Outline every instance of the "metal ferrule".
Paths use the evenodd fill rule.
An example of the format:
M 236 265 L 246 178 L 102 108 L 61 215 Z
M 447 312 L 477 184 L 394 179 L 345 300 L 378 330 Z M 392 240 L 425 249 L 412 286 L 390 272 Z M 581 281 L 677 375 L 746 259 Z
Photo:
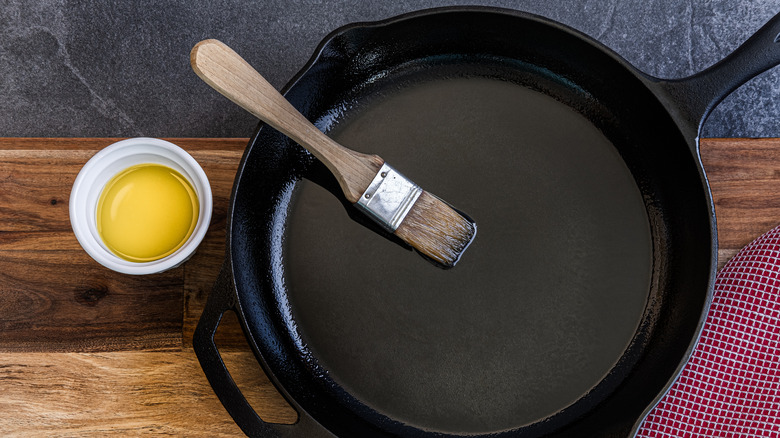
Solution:
M 370 217 L 388 231 L 393 232 L 397 229 L 423 191 L 420 187 L 386 164 L 383 165 L 359 200 L 356 205 Z

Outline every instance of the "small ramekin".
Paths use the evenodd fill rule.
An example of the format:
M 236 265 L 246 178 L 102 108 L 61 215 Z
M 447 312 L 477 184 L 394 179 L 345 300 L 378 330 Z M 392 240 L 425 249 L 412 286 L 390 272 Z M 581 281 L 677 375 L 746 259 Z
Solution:
M 207 176 L 195 159 L 179 146 L 160 139 L 139 137 L 120 141 L 110 145 L 97 153 L 83 166 L 73 185 L 69 202 L 69 212 L 71 225 L 78 242 L 92 258 L 107 268 L 126 274 L 141 275 L 158 273 L 177 267 L 192 256 L 207 232 L 211 218 L 213 203 L 211 189 Z M 196 192 L 199 202 L 198 220 L 194 229 L 187 242 L 175 252 L 163 258 L 147 262 L 133 262 L 122 259 L 108 249 L 97 232 L 97 203 L 104 186 L 114 175 L 131 166 L 146 163 L 162 164 L 176 170 L 189 180 Z

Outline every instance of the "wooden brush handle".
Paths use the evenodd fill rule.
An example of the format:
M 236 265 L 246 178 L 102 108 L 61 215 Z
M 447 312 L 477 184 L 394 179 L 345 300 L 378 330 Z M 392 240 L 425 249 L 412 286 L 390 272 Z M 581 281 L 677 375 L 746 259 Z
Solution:
M 337 179 L 348 200 L 354 204 L 366 189 L 383 164 L 383 160 L 375 155 L 367 155 L 345 148 L 328 137 L 311 123 L 284 98 L 275 88 L 238 54 L 222 42 L 212 39 L 199 42 L 192 50 L 190 57 L 192 68 L 199 77 L 216 90 L 269 125 L 286 135 L 308 150 L 327 166 Z

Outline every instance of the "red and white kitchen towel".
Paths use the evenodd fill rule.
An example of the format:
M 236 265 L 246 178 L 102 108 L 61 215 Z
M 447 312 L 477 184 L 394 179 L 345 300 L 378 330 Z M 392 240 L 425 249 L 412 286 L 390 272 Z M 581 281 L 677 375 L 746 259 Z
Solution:
M 641 438 L 718 437 L 780 437 L 780 226 L 758 238 L 732 258 L 717 275 L 712 305 L 699 342 L 681 375 L 658 405 L 647 416 L 636 436 Z

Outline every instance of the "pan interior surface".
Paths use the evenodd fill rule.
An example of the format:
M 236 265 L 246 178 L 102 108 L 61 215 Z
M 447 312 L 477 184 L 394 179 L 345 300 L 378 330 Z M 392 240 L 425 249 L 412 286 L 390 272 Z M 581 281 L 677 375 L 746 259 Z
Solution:
M 615 145 L 592 122 L 567 105 L 543 93 L 512 82 L 476 75 L 431 77 L 429 72 L 425 78 L 376 88 L 366 100 L 338 108 L 318 120 L 338 142 L 356 150 L 379 155 L 419 185 L 469 214 L 478 224 L 478 235 L 455 269 L 439 270 L 408 250 L 353 222 L 339 201 L 319 184 L 306 179 L 298 182 L 285 233 L 285 279 L 290 309 L 290 324 L 303 354 L 316 359 L 316 366 L 336 384 L 372 410 L 395 421 L 426 431 L 458 433 L 489 433 L 520 427 L 547 419 L 581 399 L 609 374 L 633 339 L 647 305 L 653 266 L 653 246 L 647 211 L 637 184 Z

